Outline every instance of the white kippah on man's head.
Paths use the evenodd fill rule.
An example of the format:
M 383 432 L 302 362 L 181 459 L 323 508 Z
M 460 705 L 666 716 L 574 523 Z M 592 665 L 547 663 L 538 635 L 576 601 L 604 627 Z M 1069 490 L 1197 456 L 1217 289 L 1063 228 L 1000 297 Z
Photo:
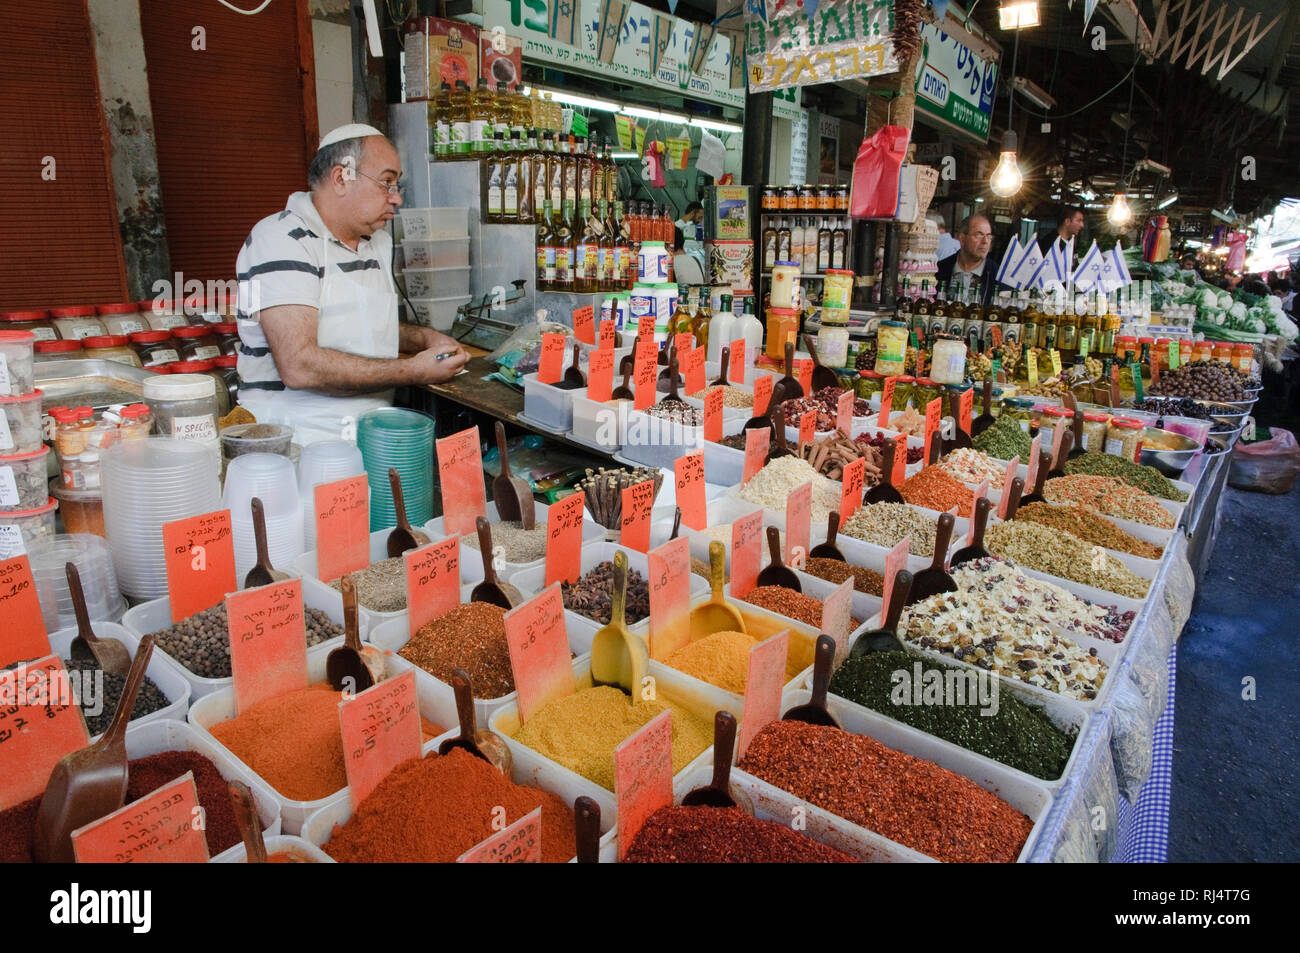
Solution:
M 338 127 L 328 133 L 321 139 L 318 150 L 339 142 L 350 139 L 385 135 L 382 131 L 368 124 L 356 123 L 350 123 Z

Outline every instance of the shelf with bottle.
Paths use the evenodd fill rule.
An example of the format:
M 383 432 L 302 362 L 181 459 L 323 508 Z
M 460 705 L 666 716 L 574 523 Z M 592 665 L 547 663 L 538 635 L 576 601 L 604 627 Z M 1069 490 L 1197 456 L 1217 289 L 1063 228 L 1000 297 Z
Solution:
M 531 99 L 499 82 L 494 89 L 481 78 L 473 90 L 461 79 L 453 87 L 444 82 L 427 105 L 430 156 L 433 161 L 469 161 L 482 159 L 496 151 L 518 151 L 526 146 L 529 129 L 537 130 L 538 138 L 547 133 L 556 138 L 564 136 L 562 114 L 559 104 L 552 101 L 549 92 L 543 99 L 535 89 Z M 501 132 L 501 146 L 497 145 L 497 132 Z
M 835 214 L 848 216 L 850 204 L 848 185 L 769 185 L 763 186 L 760 201 L 760 213 L 765 214 Z
M 848 268 L 852 261 L 852 232 L 846 221 L 838 221 L 826 216 L 807 216 L 781 216 L 766 223 L 762 229 L 760 245 L 761 251 L 760 272 L 768 275 L 777 262 L 797 262 L 803 275 L 819 276 L 827 270 Z

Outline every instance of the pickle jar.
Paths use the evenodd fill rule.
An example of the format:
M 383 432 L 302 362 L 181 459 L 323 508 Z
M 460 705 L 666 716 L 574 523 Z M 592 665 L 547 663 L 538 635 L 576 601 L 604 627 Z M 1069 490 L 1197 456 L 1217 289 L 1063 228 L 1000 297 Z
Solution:
M 1009 416 L 1019 422 L 1022 430 L 1028 433 L 1034 417 L 1035 399 L 1030 397 L 1007 397 L 1002 400 L 1001 405 L 1002 409 L 1001 416 Z
M 884 375 L 874 370 L 861 370 L 855 385 L 855 393 L 858 398 L 870 401 L 872 396 L 882 392 L 884 380 Z

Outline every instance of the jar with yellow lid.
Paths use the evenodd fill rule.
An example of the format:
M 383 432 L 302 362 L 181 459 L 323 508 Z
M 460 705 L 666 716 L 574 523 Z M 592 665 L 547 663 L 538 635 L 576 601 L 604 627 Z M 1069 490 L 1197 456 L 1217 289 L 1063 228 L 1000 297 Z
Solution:
M 1109 421 L 1105 452 L 1136 463 L 1139 458 L 1142 442 L 1143 422 L 1132 418 L 1114 417 Z

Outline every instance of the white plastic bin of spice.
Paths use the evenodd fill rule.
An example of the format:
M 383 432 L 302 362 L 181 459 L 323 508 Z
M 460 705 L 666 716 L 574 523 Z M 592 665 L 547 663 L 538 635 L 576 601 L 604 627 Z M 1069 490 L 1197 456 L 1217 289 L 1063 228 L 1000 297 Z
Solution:
M 585 388 L 574 392 L 572 397 L 573 409 L 573 420 L 570 438 L 578 442 L 607 453 L 620 451 L 626 432 L 627 414 L 632 402 L 623 399 L 599 402 L 590 399 L 586 396 L 588 392 Z
M 475 584 L 483 580 L 482 556 L 477 547 L 476 533 L 467 534 L 463 539 L 473 539 L 476 545 L 472 547 L 464 543 L 459 547 L 460 557 L 460 578 L 463 584 Z M 544 565 L 544 557 L 527 561 L 522 561 L 506 559 L 498 563 L 497 576 L 504 581 L 510 581 L 518 571 Z M 444 517 L 436 517 L 422 527 L 431 540 L 438 541 L 449 535 L 445 526 Z M 582 537 L 584 542 L 603 538 L 603 528 L 588 516 L 583 520 Z M 548 522 L 549 508 L 546 504 L 535 503 L 535 528 L 540 528 L 544 532 Z M 501 520 L 494 501 L 487 501 L 484 516 L 497 532 L 496 526 Z M 501 546 L 500 537 L 494 535 L 493 548 Z
M 283 835 L 264 835 L 263 840 L 268 857 L 284 853 L 294 858 L 293 863 L 334 863 L 334 861 L 317 846 L 299 836 Z M 247 863 L 247 852 L 244 843 L 240 843 L 210 859 L 209 863 L 222 864 L 236 864 Z
M 0 560 L 25 553 L 32 544 L 55 535 L 57 501 L 49 496 L 41 505 L 30 509 L 0 511 Z
M 537 373 L 527 375 L 523 378 L 524 392 L 524 411 L 522 415 L 527 421 L 556 433 L 567 433 L 573 428 L 573 396 L 576 391 L 563 389 L 557 386 L 540 382 Z
M 1142 421 L 1123 417 L 1114 417 L 1109 421 L 1105 452 L 1117 456 L 1134 463 L 1138 462 L 1141 450 L 1143 425 Z
M 0 396 L 0 455 L 28 453 L 40 449 L 43 439 L 41 402 L 44 394 L 41 390 L 35 390 L 28 394 L 11 396 Z
M 621 455 L 637 464 L 671 469 L 679 457 L 703 449 L 705 443 L 703 435 L 702 412 L 680 403 L 679 408 L 693 419 L 701 420 L 699 426 L 655 415 L 646 411 L 630 410 Z
M 147 320 L 141 316 L 138 303 L 124 302 L 97 306 L 97 314 L 108 334 L 114 336 L 131 334 L 150 329 Z
M 30 510 L 41 506 L 49 500 L 46 474 L 48 447 L 42 445 L 38 450 L 12 455 L 0 455 L 0 511 Z
M 216 442 L 218 437 L 217 425 L 218 407 L 215 379 L 207 374 L 178 373 L 150 377 L 142 383 L 142 394 L 154 418 L 156 433 L 183 439 Z
M 66 340 L 79 340 L 86 337 L 107 334 L 104 325 L 96 316 L 94 306 L 55 307 L 49 310 L 55 328 L 60 338 Z
M 33 365 L 35 336 L 32 332 L 23 330 L 0 330 L 0 397 L 19 396 L 31 393 L 34 387 L 34 376 Z
M 310 598 L 328 611 L 332 618 L 337 614 L 341 619 L 342 607 L 341 592 L 328 585 L 329 580 L 320 579 L 317 568 L 317 550 L 311 550 L 294 559 L 291 566 L 292 574 L 302 576 L 304 596 Z M 384 612 L 373 610 L 360 603 L 358 609 L 358 626 L 361 637 L 367 638 L 369 632 L 382 622 L 395 618 L 404 613 L 404 609 Z M 368 566 L 387 559 L 387 539 L 392 530 L 388 528 L 370 533 Z M 314 498 L 304 499 L 304 519 L 314 519 Z

